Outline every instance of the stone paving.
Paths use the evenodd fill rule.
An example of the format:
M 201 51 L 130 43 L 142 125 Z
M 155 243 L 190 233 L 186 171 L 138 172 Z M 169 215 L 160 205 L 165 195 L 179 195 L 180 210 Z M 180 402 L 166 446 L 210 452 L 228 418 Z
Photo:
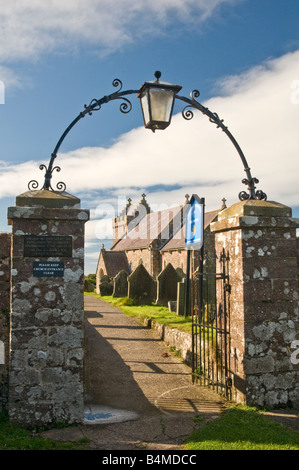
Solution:
M 60 440 L 75 440 L 86 436 L 90 441 L 89 449 L 108 450 L 174 450 L 179 449 L 184 440 L 197 426 L 194 418 L 200 414 L 203 418 L 202 423 L 219 416 L 225 404 L 217 394 L 209 389 L 192 384 L 190 370 L 183 362 L 168 352 L 165 344 L 154 337 L 153 332 L 125 315 L 118 309 L 92 296 L 85 296 L 85 313 L 86 317 L 85 334 L 86 341 L 85 360 L 85 404 L 84 423 L 80 426 L 57 430 L 47 431 L 44 436 Z

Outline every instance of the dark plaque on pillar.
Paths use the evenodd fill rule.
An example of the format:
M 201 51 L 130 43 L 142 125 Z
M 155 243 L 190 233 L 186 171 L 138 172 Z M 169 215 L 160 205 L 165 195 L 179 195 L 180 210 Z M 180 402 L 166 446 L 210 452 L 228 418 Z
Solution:
M 72 257 L 72 236 L 46 236 L 24 235 L 24 257 L 32 257 L 36 258 L 47 257 Z

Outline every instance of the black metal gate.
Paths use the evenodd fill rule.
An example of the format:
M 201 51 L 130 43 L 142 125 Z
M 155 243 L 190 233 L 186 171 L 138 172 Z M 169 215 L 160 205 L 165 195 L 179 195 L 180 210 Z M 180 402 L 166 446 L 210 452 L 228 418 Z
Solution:
M 191 281 L 191 305 L 192 327 L 192 381 L 206 386 L 210 386 L 217 391 L 220 395 L 230 398 L 231 388 L 230 365 L 230 325 L 229 304 L 230 290 L 228 264 L 229 258 L 223 249 L 219 260 L 213 262 L 200 259 L 199 268 L 192 274 Z M 219 272 L 216 272 L 217 265 Z

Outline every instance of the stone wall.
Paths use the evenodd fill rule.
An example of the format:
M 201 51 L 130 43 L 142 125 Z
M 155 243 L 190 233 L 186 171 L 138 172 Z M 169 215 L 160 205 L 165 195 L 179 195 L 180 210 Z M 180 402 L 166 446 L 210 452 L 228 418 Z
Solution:
M 8 375 L 9 353 L 9 341 L 10 297 L 10 265 L 11 243 L 11 233 L 1 233 L 0 236 L 0 408 L 6 409 L 8 398 Z
M 231 370 L 233 381 L 233 397 L 235 401 L 262 406 L 278 407 L 282 406 L 299 407 L 299 390 L 298 382 L 299 366 L 291 361 L 291 346 L 298 333 L 299 322 L 297 249 L 296 228 L 299 224 L 299 219 L 291 219 L 291 209 L 278 203 L 250 200 L 236 204 L 222 213 L 218 222 L 211 224 L 216 236 L 216 250 L 218 254 L 224 249 L 230 255 L 229 270 L 229 280 L 231 288 L 230 301 L 230 326 Z
M 49 190 L 42 194 L 31 192 L 32 201 L 25 196 L 18 198 L 19 206 L 8 208 L 8 218 L 12 228 L 12 241 L 11 286 L 12 290 L 11 309 L 11 328 L 9 384 L 9 415 L 11 420 L 27 427 L 52 426 L 60 422 L 69 424 L 83 422 L 83 319 L 84 310 L 83 301 L 84 279 L 84 225 L 89 217 L 88 211 L 79 209 L 76 199 L 69 195 L 57 195 Z M 24 250 L 27 236 L 34 237 L 31 248 L 33 253 Z M 54 244 L 43 254 L 44 245 L 50 238 Z M 62 270 L 54 271 L 58 262 Z M 22 199 L 31 206 L 22 206 Z M 63 248 L 58 245 L 62 242 L 68 246 Z M 36 262 L 42 272 L 36 271 Z
M 172 251 L 168 251 L 162 252 L 162 263 L 163 269 L 169 264 L 171 264 L 175 269 L 180 268 L 185 274 L 187 270 L 187 250 L 174 250 Z
M 146 248 L 142 249 L 131 250 L 127 252 L 126 253 L 128 261 L 131 271 L 131 273 L 142 263 L 146 268 L 148 272 L 152 275 L 152 268 L 151 251 Z
M 144 324 L 147 328 L 151 328 L 156 339 L 163 341 L 170 347 L 175 348 L 175 351 L 179 354 L 181 358 L 187 365 L 192 366 L 192 334 L 173 328 L 163 325 L 158 322 L 153 321 L 149 319 L 145 319 Z

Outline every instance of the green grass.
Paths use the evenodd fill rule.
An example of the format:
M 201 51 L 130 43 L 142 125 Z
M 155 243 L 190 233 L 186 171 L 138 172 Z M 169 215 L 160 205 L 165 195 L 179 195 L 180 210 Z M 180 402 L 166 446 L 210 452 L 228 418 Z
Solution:
M 230 407 L 223 412 L 218 419 L 212 420 L 192 433 L 186 441 L 184 447 L 187 450 L 299 450 L 299 432 L 288 428 L 266 417 L 256 408 L 236 405 Z M 102 297 L 94 294 L 90 294 L 117 307 L 127 315 L 142 320 L 149 317 L 152 320 L 184 331 L 191 332 L 191 323 L 190 318 L 179 317 L 174 313 L 169 312 L 168 308 L 155 305 L 149 305 L 135 306 L 131 299 L 125 298 Z M 199 425 L 205 417 L 198 416 L 197 421 Z
M 191 323 L 191 318 L 177 315 L 176 312 L 170 312 L 168 308 L 154 304 L 150 305 L 134 305 L 133 300 L 126 297 L 122 298 L 118 298 L 110 296 L 102 296 L 91 293 L 85 293 L 85 295 L 91 295 L 115 306 L 128 316 L 138 319 L 142 322 L 146 319 L 150 319 L 166 326 L 190 333 L 192 328 Z
M 33 433 L 9 421 L 7 414 L 2 412 L 0 415 L 0 450 L 85 450 L 88 441 L 85 438 L 76 442 L 58 442 L 38 436 L 38 433 Z
M 288 428 L 277 422 L 263 416 L 261 412 L 254 408 L 243 406 L 233 406 L 222 413 L 220 417 L 207 423 L 206 425 L 192 433 L 184 444 L 184 448 L 188 450 L 290 450 L 299 450 L 299 432 Z
M 209 422 L 191 434 L 186 440 L 183 448 L 188 451 L 205 450 L 299 450 L 299 432 L 288 428 L 262 415 L 257 409 L 243 406 L 234 406 L 221 413 L 220 417 Z M 9 422 L 7 417 L 4 413 L 0 413 L 0 450 L 85 450 L 88 442 L 85 438 L 76 442 L 58 442 L 48 439 L 44 439 L 14 424 Z M 194 418 L 194 422 L 201 426 L 204 416 L 199 416 Z

